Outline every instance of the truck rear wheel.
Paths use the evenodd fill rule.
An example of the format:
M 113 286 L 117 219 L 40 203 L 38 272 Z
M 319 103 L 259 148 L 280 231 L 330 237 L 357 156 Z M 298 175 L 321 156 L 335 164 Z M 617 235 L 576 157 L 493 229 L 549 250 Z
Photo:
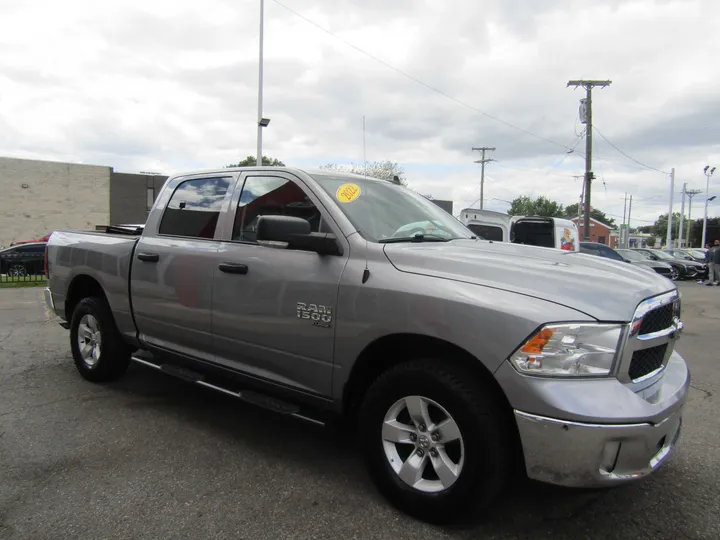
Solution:
M 107 302 L 104 298 L 90 297 L 82 300 L 78 303 L 73 312 L 70 328 L 71 349 L 75 364 L 81 375 L 86 379 L 93 382 L 106 382 L 118 379 L 126 372 L 130 359 L 130 351 L 116 327 Z
M 492 391 L 470 374 L 448 363 L 430 359 L 409 362 L 398 365 L 381 375 L 370 387 L 363 401 L 360 413 L 360 438 L 369 472 L 377 487 L 392 504 L 409 515 L 431 523 L 447 523 L 472 510 L 481 510 L 496 500 L 508 480 L 512 452 L 506 413 Z

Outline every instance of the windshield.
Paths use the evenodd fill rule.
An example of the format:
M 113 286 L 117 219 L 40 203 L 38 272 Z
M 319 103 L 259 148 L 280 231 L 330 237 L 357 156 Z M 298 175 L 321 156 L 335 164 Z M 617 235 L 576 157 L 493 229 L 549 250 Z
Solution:
M 385 242 L 422 236 L 425 241 L 445 241 L 463 238 L 475 238 L 474 234 L 450 214 L 426 198 L 391 182 L 351 175 L 336 175 L 314 174 L 312 176 L 319 184 L 336 202 L 348 219 L 364 238 L 372 242 Z
M 632 261 L 646 261 L 648 260 L 647 256 L 641 253 L 630 250 L 618 250 L 618 252 L 624 257 Z
M 688 253 L 693 257 L 697 258 L 704 259 L 705 255 L 705 253 L 701 251 L 693 250 L 689 250 Z

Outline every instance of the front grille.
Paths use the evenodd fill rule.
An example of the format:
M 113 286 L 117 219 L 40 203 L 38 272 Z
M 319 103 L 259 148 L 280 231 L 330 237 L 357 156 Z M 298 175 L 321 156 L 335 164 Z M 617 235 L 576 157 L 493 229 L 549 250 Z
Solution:
M 647 334 L 663 330 L 671 326 L 673 322 L 673 304 L 668 304 L 648 312 L 643 318 L 639 332 L 640 335 Z
M 667 348 L 667 344 L 635 351 L 632 357 L 629 369 L 629 375 L 632 380 L 638 379 L 662 367 Z

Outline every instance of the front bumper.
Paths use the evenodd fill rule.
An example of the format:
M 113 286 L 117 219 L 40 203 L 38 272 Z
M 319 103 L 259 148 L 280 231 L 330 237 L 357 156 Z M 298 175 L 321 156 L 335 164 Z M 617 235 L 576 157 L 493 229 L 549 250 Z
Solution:
M 523 446 L 527 473 L 530 478 L 549 483 L 574 487 L 599 487 L 618 484 L 644 477 L 656 470 L 671 456 L 680 435 L 682 422 L 682 407 L 658 423 L 616 424 L 590 424 L 566 421 L 514 411 Z

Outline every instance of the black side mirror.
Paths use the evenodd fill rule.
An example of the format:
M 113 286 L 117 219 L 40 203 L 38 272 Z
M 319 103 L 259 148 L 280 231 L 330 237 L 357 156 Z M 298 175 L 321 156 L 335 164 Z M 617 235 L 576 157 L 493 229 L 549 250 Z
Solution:
M 322 255 L 341 255 L 342 252 L 334 234 L 326 233 L 313 233 L 309 222 L 305 219 L 291 216 L 269 215 L 259 217 L 257 222 L 256 239 L 260 244 L 268 243 L 270 247 L 277 247 L 316 252 Z
M 629 263 L 631 263 L 631 260 L 626 258 L 623 258 L 624 262 Z

